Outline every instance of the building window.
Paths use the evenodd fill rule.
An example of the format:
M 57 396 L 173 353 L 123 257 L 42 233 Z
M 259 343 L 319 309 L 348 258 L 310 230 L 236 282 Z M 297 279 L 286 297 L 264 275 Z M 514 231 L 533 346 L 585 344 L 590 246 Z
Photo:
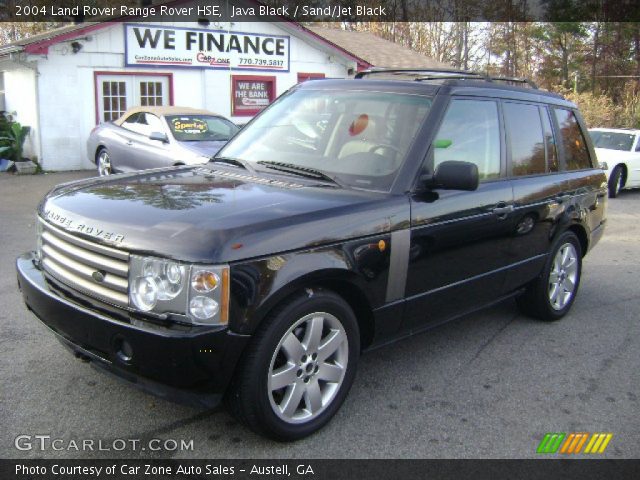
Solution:
M 164 105 L 163 90 L 163 86 L 162 82 L 154 81 L 143 81 L 139 83 L 140 91 L 140 104 L 143 106 L 160 106 Z
M 103 108 L 103 121 L 111 121 L 120 117 L 127 110 L 126 84 L 125 82 L 113 81 L 103 81 L 102 86 L 103 96 L 102 94 Z
M 137 106 L 162 106 L 171 104 L 170 88 L 171 80 L 171 74 L 150 75 L 145 74 L 98 72 L 96 76 L 96 115 L 97 123 L 112 121 L 120 117 L 127 109 Z

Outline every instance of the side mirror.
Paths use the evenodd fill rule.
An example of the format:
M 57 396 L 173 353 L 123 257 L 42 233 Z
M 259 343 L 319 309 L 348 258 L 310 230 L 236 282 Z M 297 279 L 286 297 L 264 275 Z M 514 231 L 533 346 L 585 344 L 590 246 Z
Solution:
M 153 132 L 149 135 L 149 139 L 152 140 L 160 141 L 164 143 L 168 143 L 168 137 L 165 133 L 159 132 Z
M 460 190 L 473 191 L 478 188 L 479 181 L 479 177 L 477 165 L 469 162 L 459 161 L 446 161 L 441 163 L 437 166 L 433 175 L 425 178 L 425 186 L 431 189 L 437 188 L 449 190 Z

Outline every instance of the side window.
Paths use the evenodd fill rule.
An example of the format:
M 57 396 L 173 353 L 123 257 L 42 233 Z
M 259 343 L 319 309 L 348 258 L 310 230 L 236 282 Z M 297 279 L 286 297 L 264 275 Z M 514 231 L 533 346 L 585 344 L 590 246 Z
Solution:
M 503 106 L 506 126 L 511 153 L 512 175 L 520 176 L 545 173 L 546 168 L 544 139 L 539 107 L 534 105 L 511 103 L 505 102 Z
M 554 108 L 555 115 L 559 128 L 559 134 L 561 141 L 563 147 L 566 165 L 566 170 L 578 170 L 592 167 L 584 138 L 574 113 L 570 110 L 558 108 Z
M 500 134 L 497 103 L 494 101 L 454 99 L 450 104 L 433 143 L 434 169 L 442 162 L 452 160 L 472 162 L 477 165 L 481 181 L 500 177 Z
M 637 143 L 635 151 L 638 152 L 640 152 L 640 136 L 638 136 L 637 139 Z
M 543 107 L 541 110 L 541 114 L 544 132 L 546 152 L 547 154 L 547 168 L 549 172 L 559 172 L 559 164 L 555 140 L 554 138 L 553 129 L 550 121 L 548 109 Z
M 127 129 L 133 131 L 137 132 L 137 123 L 140 116 L 140 113 L 135 113 L 131 115 L 122 123 L 122 127 Z
M 143 124 L 143 134 L 148 135 L 154 132 L 165 132 L 165 129 L 163 125 L 161 120 L 156 116 L 152 114 L 148 113 L 142 113 L 140 117 L 139 123 Z

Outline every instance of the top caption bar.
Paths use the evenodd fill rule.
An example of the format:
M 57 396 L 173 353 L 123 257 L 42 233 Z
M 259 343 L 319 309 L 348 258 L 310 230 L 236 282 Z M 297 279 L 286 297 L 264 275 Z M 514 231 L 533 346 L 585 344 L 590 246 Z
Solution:
M 518 0 L 493 0 L 489 2 L 474 0 L 290 0 L 177 0 L 169 1 L 129 0 L 59 1 L 54 4 L 47 0 L 10 0 L 0 3 L 0 21 L 51 22 L 77 22 L 135 20 L 139 22 L 149 21 L 198 22 L 208 21 L 213 22 L 373 22 L 488 21 L 492 22 L 519 21 L 605 22 L 609 21 L 632 22 L 640 21 L 640 0 L 532 0 L 525 2 Z

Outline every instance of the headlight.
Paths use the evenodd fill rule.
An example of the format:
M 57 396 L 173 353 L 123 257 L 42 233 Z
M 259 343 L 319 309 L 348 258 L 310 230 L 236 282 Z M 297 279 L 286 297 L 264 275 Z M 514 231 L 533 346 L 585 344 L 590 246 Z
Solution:
M 148 276 L 137 276 L 134 280 L 131 290 L 131 299 L 134 306 L 142 311 L 151 311 L 156 306 L 158 298 L 158 285 L 154 277 Z
M 228 324 L 229 283 L 229 268 L 225 266 L 210 266 L 190 265 L 153 257 L 142 257 L 133 255 L 130 262 L 129 283 L 129 296 L 130 306 L 140 311 L 161 314 L 176 314 L 186 316 L 193 324 Z
M 176 298 L 182 289 L 185 279 L 185 266 L 172 262 L 156 259 L 146 259 L 143 264 L 143 278 L 152 278 L 158 283 L 158 300 L 170 300 Z

